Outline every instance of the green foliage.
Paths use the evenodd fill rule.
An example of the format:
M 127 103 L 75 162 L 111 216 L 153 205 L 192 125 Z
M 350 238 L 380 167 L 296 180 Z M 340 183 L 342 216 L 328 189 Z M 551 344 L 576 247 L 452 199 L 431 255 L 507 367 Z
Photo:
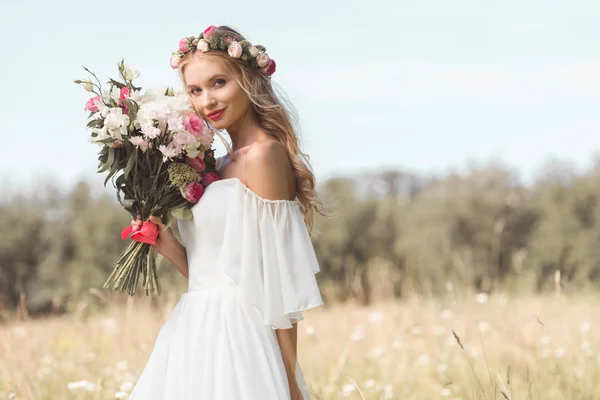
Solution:
M 448 290 L 499 291 L 525 292 L 555 290 L 557 276 L 562 291 L 593 289 L 600 284 L 600 165 L 579 176 L 563 165 L 555 163 L 547 166 L 536 182 L 530 186 L 521 185 L 514 173 L 501 166 L 490 165 L 461 174 L 427 178 L 399 171 L 388 171 L 352 178 L 334 178 L 323 183 L 319 189 L 331 217 L 316 219 L 313 239 L 321 267 L 318 278 L 328 300 L 359 299 L 366 304 L 379 296 L 446 295 Z M 129 224 L 130 217 L 114 199 L 105 197 L 93 198 L 88 184 L 80 183 L 67 194 L 49 185 L 32 198 L 17 196 L 0 205 L 0 309 L 17 307 L 23 292 L 31 312 L 68 309 L 70 302 L 89 295 L 90 288 L 101 288 L 126 244 L 119 238 L 119 231 Z M 186 281 L 163 259 L 159 273 L 163 290 L 184 289 Z M 135 188 L 123 187 L 125 198 L 119 200 L 132 212 L 131 198 Z M 116 179 L 116 185 L 125 185 L 121 176 Z M 105 164 L 110 154 L 102 154 Z

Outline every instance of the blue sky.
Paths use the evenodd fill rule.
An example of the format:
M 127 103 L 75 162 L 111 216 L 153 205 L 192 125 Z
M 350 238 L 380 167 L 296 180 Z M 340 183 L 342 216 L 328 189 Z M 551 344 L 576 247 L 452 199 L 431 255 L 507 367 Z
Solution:
M 86 76 L 80 65 L 85 64 L 104 80 L 117 74 L 116 63 L 123 57 L 143 72 L 138 82 L 141 86 L 181 85 L 167 61 L 181 37 L 199 33 L 208 25 L 228 24 L 239 30 L 253 42 L 265 45 L 279 67 L 272 79 L 284 89 L 300 114 L 304 150 L 309 153 L 318 179 L 395 167 L 423 173 L 439 173 L 475 162 L 500 161 L 517 170 L 526 181 L 549 159 L 556 158 L 571 161 L 581 170 L 590 165 L 600 145 L 600 1 L 577 1 L 409 1 L 230 1 L 226 2 L 104 1 L 100 3 L 24 0 L 0 5 L 0 47 L 4 53 L 0 67 L 0 132 L 4 145 L 0 158 L 0 182 L 6 190 L 28 190 L 47 178 L 66 187 L 83 178 L 100 185 L 101 177 L 95 173 L 98 147 L 88 143 L 83 107 L 89 95 L 71 81 Z

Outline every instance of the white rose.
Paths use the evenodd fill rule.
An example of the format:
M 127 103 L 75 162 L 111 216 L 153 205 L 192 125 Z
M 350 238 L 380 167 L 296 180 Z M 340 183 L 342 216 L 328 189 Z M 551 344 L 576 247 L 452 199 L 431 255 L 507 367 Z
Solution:
M 209 51 L 209 44 L 205 39 L 201 39 L 198 43 L 197 48 L 198 49 L 202 52 L 206 52 Z
M 135 67 L 130 65 L 126 65 L 123 72 L 123 76 L 125 80 L 131 81 L 136 78 L 140 75 L 140 73 Z
M 228 49 L 228 53 L 230 57 L 235 58 L 239 58 L 242 54 L 242 47 L 240 43 L 235 41 L 229 45 Z
M 256 58 L 258 56 L 259 52 L 259 50 L 254 46 L 250 46 L 248 49 L 248 51 L 251 56 L 251 57 Z
M 262 53 L 258 55 L 257 59 L 257 63 L 258 67 L 262 68 L 266 66 L 267 65 L 269 61 L 269 57 L 267 53 Z

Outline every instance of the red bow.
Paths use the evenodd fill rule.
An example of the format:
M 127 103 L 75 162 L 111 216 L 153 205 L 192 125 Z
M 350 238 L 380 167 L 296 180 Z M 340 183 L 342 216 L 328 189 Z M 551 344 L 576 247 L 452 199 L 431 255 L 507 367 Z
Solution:
M 159 233 L 159 230 L 157 225 L 151 222 L 143 222 L 141 226 L 138 230 L 134 231 L 133 230 L 133 226 L 131 225 L 125 228 L 121 233 L 121 239 L 125 240 L 129 237 L 131 232 L 133 231 L 133 234 L 130 235 L 132 240 L 153 245 L 156 243 L 156 240 Z

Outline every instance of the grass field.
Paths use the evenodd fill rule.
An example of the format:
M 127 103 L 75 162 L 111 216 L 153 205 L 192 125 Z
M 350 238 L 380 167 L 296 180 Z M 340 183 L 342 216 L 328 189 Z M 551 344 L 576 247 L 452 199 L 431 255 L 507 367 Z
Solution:
M 600 399 L 600 298 L 580 297 L 575 298 L 551 297 L 510 298 L 476 295 L 465 301 L 431 302 L 418 300 L 382 303 L 367 308 L 349 305 L 329 307 L 308 311 L 299 326 L 299 359 L 315 399 Z M 152 308 L 145 299 L 137 299 L 122 307 L 110 307 L 100 314 L 89 313 L 84 306 L 70 316 L 21 321 L 15 320 L 0 326 L 0 399 L 105 399 L 126 398 L 148 357 L 159 329 L 173 307 L 176 297 L 162 306 Z

